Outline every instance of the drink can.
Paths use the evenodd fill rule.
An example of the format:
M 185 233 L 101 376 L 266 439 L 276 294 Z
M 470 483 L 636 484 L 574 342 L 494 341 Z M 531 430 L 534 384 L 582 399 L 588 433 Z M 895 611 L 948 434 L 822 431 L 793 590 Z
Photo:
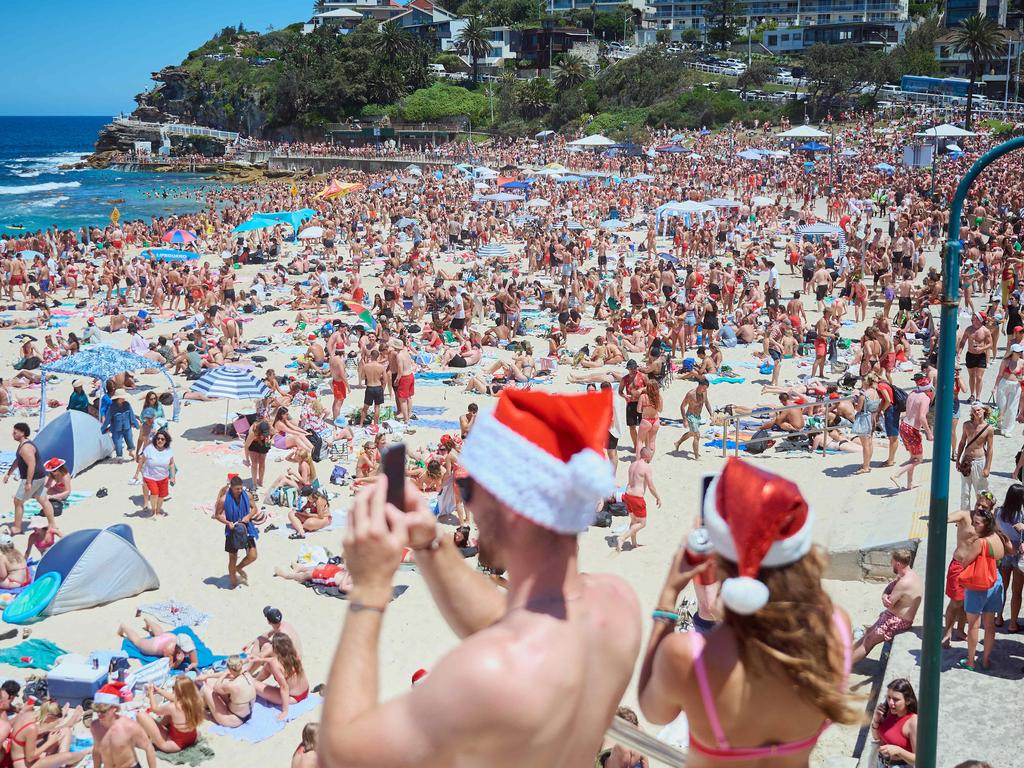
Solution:
M 691 531 L 687 538 L 684 556 L 688 566 L 699 566 L 712 557 L 714 549 L 706 528 L 700 527 Z M 714 566 L 696 576 L 697 583 L 706 586 L 716 582 L 717 578 L 714 567 Z

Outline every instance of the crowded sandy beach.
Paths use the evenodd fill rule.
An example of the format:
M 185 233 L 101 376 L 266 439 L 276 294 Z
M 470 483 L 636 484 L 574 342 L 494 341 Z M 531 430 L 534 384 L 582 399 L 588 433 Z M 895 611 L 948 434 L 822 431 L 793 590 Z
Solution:
M 9 503 L 0 535 L 0 587 L 5 601 L 0 732 L 12 765 L 275 765 L 648 765 L 643 753 L 604 736 L 615 714 L 687 754 L 687 765 L 852 765 L 862 729 L 885 765 L 914 765 L 918 680 L 888 679 L 880 653 L 898 635 L 920 631 L 923 562 L 914 562 L 931 473 L 941 262 L 954 184 L 995 139 L 982 131 L 941 154 L 930 198 L 931 169 L 902 166 L 902 143 L 930 124 L 908 117 L 887 121 L 848 120 L 822 130 L 786 124 L 656 136 L 639 156 L 608 152 L 596 136 L 446 145 L 435 156 L 459 162 L 204 188 L 195 213 L 71 230 L 10 231 L 1 238 L 0 402 Z M 982 175 L 965 206 L 952 471 L 947 678 L 966 688 L 977 675 L 1018 676 L 1019 623 L 1024 495 L 1016 459 L 1022 376 L 1020 160 L 1010 156 Z M 889 577 L 864 579 L 835 563 L 881 544 Z M 832 151 L 800 149 L 815 138 Z

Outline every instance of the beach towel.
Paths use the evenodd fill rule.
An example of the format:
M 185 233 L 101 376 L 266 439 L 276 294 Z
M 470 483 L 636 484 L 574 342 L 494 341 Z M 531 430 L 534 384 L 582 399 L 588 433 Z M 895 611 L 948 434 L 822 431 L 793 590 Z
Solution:
M 185 626 L 201 626 L 208 621 L 209 615 L 189 604 L 170 599 L 162 602 L 149 604 L 141 606 L 138 610 L 151 616 L 164 626 L 174 628 Z
M 41 669 L 48 671 L 53 667 L 57 658 L 66 654 L 68 652 L 51 642 L 43 639 L 30 639 L 8 648 L 0 649 L 0 663 L 7 664 L 15 667 Z
M 167 753 L 157 750 L 157 758 L 173 765 L 180 765 L 197 766 L 215 757 L 215 752 L 204 737 L 200 737 L 195 743 L 187 748 L 175 753 Z
M 746 381 L 745 377 L 716 376 L 708 379 L 710 384 L 729 383 L 743 383 Z
M 418 381 L 437 380 L 441 380 L 453 378 L 457 376 L 459 372 L 435 371 L 421 371 L 415 373 L 415 379 Z
M 0 471 L 6 471 L 13 465 L 16 458 L 16 452 L 12 451 L 7 451 L 3 452 L 0 452 Z
M 277 718 L 281 711 L 279 707 L 272 706 L 257 699 L 253 704 L 252 716 L 247 722 L 236 728 L 214 725 L 210 726 L 209 732 L 221 736 L 226 736 L 242 742 L 259 743 L 271 737 L 283 729 L 286 723 L 301 717 L 320 705 L 322 700 L 319 695 L 311 694 L 307 699 L 296 704 L 290 704 L 287 720 L 278 722 Z
M 715 439 L 703 443 L 704 447 L 721 449 L 723 446 L 721 439 Z M 726 450 L 735 450 L 736 444 L 734 440 L 728 440 L 725 444 Z M 742 443 L 739 447 L 741 451 L 746 451 L 746 446 Z
M 443 406 L 414 406 L 413 413 L 418 416 L 437 416 L 442 415 L 448 411 L 448 408 Z M 13 452 L 11 455 L 13 460 Z
M 427 428 L 436 429 L 444 431 L 458 431 L 460 427 L 458 421 L 439 419 L 430 419 L 418 418 L 414 424 L 415 428 Z
M 190 627 L 176 627 L 167 631 L 177 635 L 181 634 L 190 636 L 195 641 L 198 666 L 201 669 L 209 668 L 228 657 L 224 655 L 215 655 Z M 146 664 L 156 660 L 160 657 L 145 655 L 135 645 L 125 638 L 122 642 L 121 650 L 131 658 L 139 660 Z

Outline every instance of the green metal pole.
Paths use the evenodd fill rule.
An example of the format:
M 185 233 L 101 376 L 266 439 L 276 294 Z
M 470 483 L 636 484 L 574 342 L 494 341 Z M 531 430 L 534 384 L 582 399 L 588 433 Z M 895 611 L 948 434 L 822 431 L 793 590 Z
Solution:
M 951 204 L 947 244 L 942 266 L 943 296 L 941 307 L 936 405 L 928 527 L 928 550 L 926 566 L 923 640 L 919 689 L 920 710 L 918 723 L 917 768 L 936 768 L 943 619 L 944 587 L 946 564 L 946 541 L 949 492 L 954 369 L 955 365 L 961 247 L 960 234 L 962 209 L 969 189 L 979 174 L 991 163 L 1010 152 L 1024 147 L 1024 137 L 1019 137 L 992 148 L 976 161 L 958 185 Z

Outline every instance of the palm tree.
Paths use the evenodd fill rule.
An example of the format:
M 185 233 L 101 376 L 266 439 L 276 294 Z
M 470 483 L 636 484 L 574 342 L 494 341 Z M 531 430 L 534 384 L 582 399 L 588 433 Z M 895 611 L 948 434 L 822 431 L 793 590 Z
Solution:
M 560 90 L 571 90 L 583 84 L 587 80 L 589 75 L 587 65 L 579 55 L 569 53 L 562 56 L 558 64 L 554 69 L 555 81 Z
M 407 55 L 413 50 L 415 43 L 411 35 L 394 21 L 389 21 L 379 26 L 379 49 L 384 58 L 395 61 Z
M 484 58 L 491 52 L 490 33 L 483 19 L 478 16 L 472 16 L 456 37 L 456 45 L 462 53 L 469 56 L 471 60 L 473 81 L 478 82 L 478 71 L 479 59 Z
M 956 52 L 968 54 L 971 60 L 970 69 L 970 84 L 967 98 L 965 128 L 970 131 L 972 114 L 974 87 L 977 80 L 983 73 L 985 65 L 999 56 L 1006 43 L 1006 30 L 988 16 L 974 15 L 964 20 L 952 32 L 952 47 Z
M 554 101 L 554 95 L 551 81 L 544 76 L 531 79 L 520 84 L 515 93 L 515 100 L 523 116 L 528 119 L 536 118 L 545 113 Z

